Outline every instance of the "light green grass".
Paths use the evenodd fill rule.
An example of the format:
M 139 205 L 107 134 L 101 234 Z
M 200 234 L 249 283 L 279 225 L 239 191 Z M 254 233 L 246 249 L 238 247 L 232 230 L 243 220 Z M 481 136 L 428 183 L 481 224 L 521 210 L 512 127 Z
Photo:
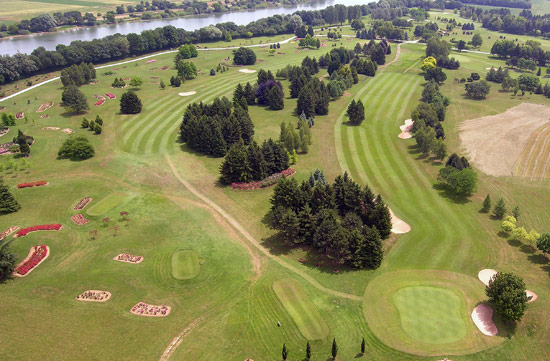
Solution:
M 128 194 L 124 193 L 112 193 L 95 204 L 86 211 L 87 214 L 91 216 L 98 216 L 102 215 L 106 213 L 117 206 L 121 203 L 128 198 Z
M 402 326 L 406 333 L 410 336 L 423 342 L 441 344 L 455 342 L 463 338 L 466 334 L 466 329 L 464 321 L 461 317 L 461 300 L 456 294 L 446 289 L 442 288 L 427 286 L 413 286 L 403 288 L 396 291 L 393 295 L 393 300 L 398 310 Z
M 310 300 L 299 282 L 293 279 L 283 279 L 273 283 L 273 289 L 282 304 L 293 320 L 304 337 L 309 340 L 317 340 L 326 338 L 329 332 L 329 328 L 314 304 Z
M 172 274 L 173 277 L 179 280 L 184 280 L 191 279 L 197 276 L 200 272 L 200 267 L 199 260 L 195 251 L 191 250 L 184 250 L 182 251 L 178 251 L 172 254 L 171 260 Z

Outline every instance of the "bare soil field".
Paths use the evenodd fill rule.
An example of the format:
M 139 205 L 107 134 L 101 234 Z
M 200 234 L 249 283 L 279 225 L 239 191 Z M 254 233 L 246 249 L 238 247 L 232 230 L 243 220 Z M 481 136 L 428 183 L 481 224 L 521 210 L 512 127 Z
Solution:
M 494 176 L 510 176 L 517 175 L 514 169 L 532 134 L 538 129 L 550 123 L 550 107 L 531 103 L 523 103 L 497 115 L 483 117 L 464 121 L 461 125 L 460 139 L 467 155 L 477 167 L 487 174 Z

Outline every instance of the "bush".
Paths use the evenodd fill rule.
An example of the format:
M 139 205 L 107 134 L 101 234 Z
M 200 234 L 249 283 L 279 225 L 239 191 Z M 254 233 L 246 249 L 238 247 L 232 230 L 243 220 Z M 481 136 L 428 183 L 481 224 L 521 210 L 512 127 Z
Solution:
M 240 65 L 251 65 L 255 64 L 256 60 L 256 56 L 254 52 L 250 49 L 242 47 L 234 51 L 234 55 L 233 60 L 235 64 Z
M 142 104 L 139 98 L 136 93 L 130 90 L 123 94 L 120 101 L 120 109 L 121 113 L 126 114 L 136 114 L 141 112 L 142 108 Z
M 58 158 L 63 159 L 69 159 L 75 161 L 83 160 L 91 158 L 95 155 L 95 151 L 93 147 L 89 142 L 87 138 L 79 136 L 81 137 L 70 137 L 63 143 L 58 152 Z
M 506 321 L 513 322 L 519 322 L 521 319 L 527 307 L 528 298 L 525 292 L 526 290 L 525 284 L 521 278 L 511 273 L 498 273 L 493 280 L 491 280 L 486 288 L 486 294 L 489 298 L 489 300 L 495 307 L 496 312 L 500 314 Z
M 465 89 L 468 96 L 474 99 L 485 99 L 488 94 L 489 94 L 490 90 L 490 86 L 484 79 L 479 82 L 469 84 L 465 84 Z

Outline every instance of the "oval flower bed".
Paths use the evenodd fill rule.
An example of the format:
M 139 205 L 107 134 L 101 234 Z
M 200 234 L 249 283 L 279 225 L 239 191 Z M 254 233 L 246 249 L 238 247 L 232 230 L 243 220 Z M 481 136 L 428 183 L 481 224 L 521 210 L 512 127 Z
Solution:
M 30 182 L 18 184 L 17 187 L 19 189 L 31 187 L 35 187 L 42 186 L 50 184 L 49 183 L 45 181 L 38 181 L 36 182 Z
M 20 230 L 16 233 L 14 237 L 20 237 L 25 236 L 32 232 L 39 231 L 44 231 L 59 230 L 63 227 L 62 226 L 61 224 L 50 224 L 46 225 L 40 225 L 24 228 Z
M 76 297 L 76 300 L 80 301 L 93 302 L 104 302 L 108 301 L 111 297 L 111 293 L 107 291 L 97 290 L 87 290 Z
M 293 168 L 289 168 L 279 173 L 275 173 L 260 181 L 257 181 L 245 183 L 232 183 L 230 187 L 234 190 L 252 190 L 269 187 L 275 185 L 281 177 L 286 176 L 284 177 L 289 177 L 295 174 L 297 172 Z
M 23 277 L 29 273 L 47 258 L 49 254 L 49 248 L 45 245 L 38 245 L 40 246 L 35 246 L 31 248 L 27 257 L 20 263 L 16 267 L 14 273 L 16 276 Z

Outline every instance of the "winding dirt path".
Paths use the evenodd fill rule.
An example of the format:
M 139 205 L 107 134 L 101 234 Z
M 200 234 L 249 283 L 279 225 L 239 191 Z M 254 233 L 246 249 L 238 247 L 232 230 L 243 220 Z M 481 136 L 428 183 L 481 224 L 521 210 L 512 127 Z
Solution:
M 169 155 L 165 154 L 166 160 L 175 177 L 194 195 L 218 213 L 248 241 L 255 247 L 265 255 L 284 267 L 293 272 L 301 277 L 317 289 L 327 294 L 360 302 L 362 301 L 362 297 L 352 294 L 345 293 L 330 289 L 322 285 L 311 276 L 280 258 L 270 253 L 269 250 L 264 247 L 235 219 L 214 202 L 201 193 L 187 181 L 181 177 L 176 168 Z
M 203 318 L 202 316 L 193 321 L 179 334 L 174 338 L 164 351 L 162 355 L 158 361 L 167 361 L 177 348 L 182 342 L 186 335 L 188 334 L 202 322 Z

